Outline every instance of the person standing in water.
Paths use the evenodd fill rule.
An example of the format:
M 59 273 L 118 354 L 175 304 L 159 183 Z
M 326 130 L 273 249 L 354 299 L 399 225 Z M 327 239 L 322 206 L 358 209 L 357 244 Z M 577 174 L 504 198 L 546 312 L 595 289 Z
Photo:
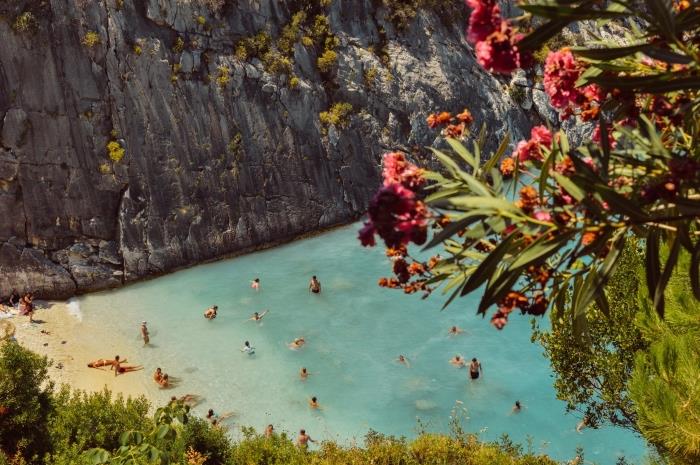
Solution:
M 519 400 L 516 400 L 514 405 L 512 409 L 512 413 L 518 413 L 523 409 Z
M 297 444 L 300 448 L 304 448 L 308 447 L 308 443 L 310 442 L 312 443 L 317 442 L 311 438 L 306 432 L 305 429 L 301 429 L 297 438 Z
M 146 321 L 143 321 L 141 327 L 141 334 L 144 342 L 144 346 L 148 345 L 150 341 L 149 332 Z
M 318 294 L 321 292 L 321 284 L 320 282 L 314 274 L 311 279 L 309 285 L 309 291 Z
M 218 310 L 218 306 L 214 305 L 206 310 L 204 313 L 204 317 L 210 320 L 216 318 Z
M 318 409 L 320 408 L 320 404 L 319 404 L 316 396 L 314 396 L 309 400 L 309 404 L 310 408 L 314 409 Z
M 481 363 L 476 359 L 478 358 L 472 358 L 472 360 L 469 367 L 470 379 L 475 380 L 479 378 L 480 374 L 483 374 L 483 371 Z
M 272 424 L 268 424 L 265 430 L 265 437 L 267 438 L 271 438 L 274 434 L 274 428 Z
M 454 336 L 460 334 L 464 332 L 464 330 L 456 326 L 452 326 L 448 332 L 448 333 L 450 336 Z
M 260 280 L 259 278 L 255 278 L 252 282 L 251 280 L 251 288 L 255 290 L 255 291 L 259 291 L 260 289 Z
M 254 354 L 254 348 L 250 345 L 249 341 L 245 341 L 244 346 L 240 351 L 250 355 Z
M 396 360 L 397 362 L 406 366 L 406 367 L 410 367 L 410 363 L 407 358 L 404 355 L 400 354 Z
M 300 378 L 303 380 L 305 380 L 308 378 L 309 374 L 306 367 L 302 367 L 299 374 L 300 374 Z

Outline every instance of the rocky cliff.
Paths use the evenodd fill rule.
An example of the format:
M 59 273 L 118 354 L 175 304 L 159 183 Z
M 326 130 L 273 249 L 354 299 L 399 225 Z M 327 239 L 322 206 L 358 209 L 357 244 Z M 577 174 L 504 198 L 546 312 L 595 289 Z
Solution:
M 353 220 L 361 215 L 378 183 L 380 156 L 386 149 L 423 147 L 434 142 L 435 133 L 427 128 L 425 118 L 431 110 L 467 108 L 490 128 L 492 146 L 508 128 L 518 137 L 531 125 L 525 112 L 514 103 L 503 84 L 479 68 L 463 38 L 464 14 L 461 1 L 456 8 L 428 7 L 406 12 L 419 1 L 406 2 L 398 13 L 392 9 L 402 2 L 377 0 L 0 0 L 0 215 L 0 296 L 12 289 L 33 290 L 42 298 L 59 298 L 113 286 L 194 263 L 290 239 L 301 234 Z

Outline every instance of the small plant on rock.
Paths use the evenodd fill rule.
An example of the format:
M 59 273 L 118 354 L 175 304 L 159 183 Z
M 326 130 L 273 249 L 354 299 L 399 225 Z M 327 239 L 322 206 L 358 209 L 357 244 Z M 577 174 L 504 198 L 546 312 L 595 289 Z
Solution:
M 89 48 L 92 48 L 101 43 L 100 37 L 98 33 L 94 31 L 88 31 L 83 38 L 81 42 L 83 45 Z
M 337 55 L 335 51 L 331 50 L 327 50 L 317 59 L 317 66 L 320 72 L 327 73 L 331 71 L 334 67 L 336 63 L 337 59 Z
M 340 128 L 345 128 L 349 123 L 349 116 L 353 109 L 352 104 L 345 102 L 335 102 L 328 111 L 321 112 L 319 115 L 320 120 L 323 125 L 328 126 L 333 125 Z
M 28 32 L 32 32 L 37 29 L 38 25 L 36 18 L 31 12 L 27 11 L 28 12 L 24 12 L 17 16 L 12 26 L 15 31 L 21 33 Z
M 108 156 L 114 163 L 121 161 L 125 154 L 125 150 L 120 143 L 115 140 L 111 140 L 107 145 Z
M 230 74 L 231 71 L 229 67 L 225 65 L 221 65 L 217 68 L 218 74 L 216 80 L 219 87 L 224 88 L 227 86 L 231 79 Z

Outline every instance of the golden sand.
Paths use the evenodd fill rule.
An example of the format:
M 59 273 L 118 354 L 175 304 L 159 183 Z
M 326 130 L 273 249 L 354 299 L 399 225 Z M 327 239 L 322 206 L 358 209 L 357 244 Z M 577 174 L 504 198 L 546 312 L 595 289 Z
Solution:
M 74 388 L 92 392 L 101 390 L 105 387 L 116 393 L 121 393 L 127 396 L 135 396 L 144 395 L 152 398 L 153 390 L 151 374 L 144 370 L 116 375 L 108 368 L 95 369 L 86 367 L 88 362 L 102 358 L 112 358 L 117 354 L 128 359 L 126 365 L 130 365 L 129 354 L 124 350 L 128 347 L 133 347 L 133 342 L 129 345 L 116 333 L 107 338 L 101 338 L 96 335 L 104 334 L 105 328 L 92 328 L 81 320 L 80 316 L 70 312 L 67 304 L 63 302 L 39 303 L 33 318 L 38 322 L 30 324 L 27 316 L 16 316 L 7 320 L 12 322 L 16 328 L 15 338 L 23 346 L 39 354 L 47 356 L 54 363 L 49 369 L 50 378 L 58 385 L 67 384 Z

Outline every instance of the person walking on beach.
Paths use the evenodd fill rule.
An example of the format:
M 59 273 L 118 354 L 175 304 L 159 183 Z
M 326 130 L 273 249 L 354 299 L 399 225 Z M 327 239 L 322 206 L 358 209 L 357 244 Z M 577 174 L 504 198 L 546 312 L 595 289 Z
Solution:
M 481 363 L 476 359 L 478 358 L 472 358 L 469 369 L 470 377 L 473 381 L 479 378 L 480 374 L 483 374 L 483 371 Z
M 308 447 L 308 443 L 311 442 L 311 443 L 315 443 L 316 441 L 311 438 L 306 432 L 305 429 L 301 429 L 297 438 L 297 443 L 298 447 L 303 448 L 304 448 Z
M 147 327 L 147 322 L 143 321 L 141 325 L 141 334 L 144 342 L 144 346 L 148 345 L 150 341 L 149 335 L 149 331 Z
M 321 284 L 320 282 L 314 274 L 311 279 L 309 285 L 309 291 L 313 293 L 318 294 L 321 292 Z
M 33 300 L 33 296 L 31 293 L 27 293 L 25 296 L 20 299 L 19 304 L 19 311 L 20 315 L 25 315 L 29 316 L 29 321 L 30 323 L 34 321 L 33 318 L 34 307 Z

